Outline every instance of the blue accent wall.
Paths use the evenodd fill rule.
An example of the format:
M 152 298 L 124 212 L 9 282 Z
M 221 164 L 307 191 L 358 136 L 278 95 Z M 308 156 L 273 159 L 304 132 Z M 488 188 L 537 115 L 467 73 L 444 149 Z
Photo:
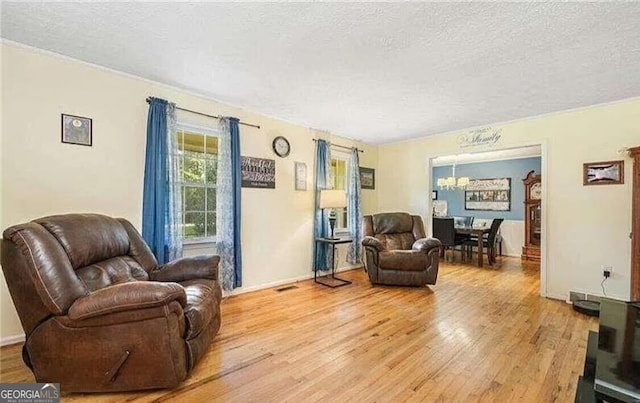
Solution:
M 522 181 L 530 171 L 534 170 L 537 174 L 541 174 L 541 157 L 531 157 L 527 158 L 499 161 L 464 164 L 457 164 L 456 169 L 456 177 L 467 176 L 473 179 L 511 178 L 511 211 L 489 211 L 465 210 L 464 195 L 464 190 L 453 190 L 449 191 L 437 188 L 437 178 L 451 176 L 452 166 L 433 167 L 433 189 L 438 191 L 438 200 L 448 200 L 448 216 L 472 216 L 484 219 L 503 218 L 509 220 L 524 220 L 524 186 Z

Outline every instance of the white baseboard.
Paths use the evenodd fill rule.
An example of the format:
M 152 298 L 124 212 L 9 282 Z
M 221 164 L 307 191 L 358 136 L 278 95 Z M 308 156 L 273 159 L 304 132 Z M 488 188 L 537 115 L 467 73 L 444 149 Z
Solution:
M 0 338 L 0 346 L 5 346 L 20 343 L 25 341 L 25 337 L 24 333 L 21 333 L 21 334 Z
M 314 276 L 313 272 L 304 275 L 295 277 L 283 280 L 279 280 L 274 282 L 267 283 L 254 286 L 237 288 L 229 292 L 223 292 L 223 296 L 232 296 L 277 287 L 284 285 L 312 279 Z M 364 267 L 360 265 L 358 266 L 348 266 L 336 269 L 336 273 L 358 269 Z
M 545 297 L 549 299 L 553 299 L 567 302 L 568 297 L 564 295 L 552 293 L 547 293 Z

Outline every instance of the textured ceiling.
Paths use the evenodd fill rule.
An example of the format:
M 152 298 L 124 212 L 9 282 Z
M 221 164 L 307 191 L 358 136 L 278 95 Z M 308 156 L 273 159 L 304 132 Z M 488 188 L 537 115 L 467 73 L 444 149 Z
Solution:
M 1 34 L 4 38 L 190 90 L 247 109 L 360 140 L 378 143 L 450 131 L 628 98 L 640 95 L 640 3 L 209 3 L 2 3 Z

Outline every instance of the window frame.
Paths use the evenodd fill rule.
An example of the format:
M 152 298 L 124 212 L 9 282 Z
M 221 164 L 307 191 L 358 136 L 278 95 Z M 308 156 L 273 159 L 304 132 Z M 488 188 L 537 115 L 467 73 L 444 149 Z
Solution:
M 344 191 L 347 192 L 348 182 L 350 174 L 349 160 L 351 156 L 348 152 L 341 150 L 336 150 L 332 148 L 331 151 L 331 160 L 339 160 L 345 162 L 345 166 L 344 181 L 345 187 Z M 350 234 L 349 222 L 348 215 L 349 217 L 348 207 L 344 207 L 346 213 L 346 217 L 345 227 L 335 227 L 334 233 L 339 236 L 342 235 L 346 235 Z M 332 187 L 335 182 L 335 179 L 332 172 Z
M 176 124 L 176 138 L 180 131 L 187 131 L 209 137 L 216 137 L 219 146 L 220 135 L 217 131 L 203 126 L 186 123 L 178 121 Z M 216 235 L 212 236 L 187 238 L 182 233 L 183 239 L 183 246 L 210 244 L 215 244 L 217 241 L 217 226 L 216 229 Z M 218 181 L 216 169 L 216 181 L 215 185 L 200 184 L 189 182 L 184 182 L 182 177 L 176 182 L 180 186 L 181 196 L 185 186 L 192 187 L 200 187 L 205 188 L 205 208 L 204 212 L 206 221 L 206 214 L 210 212 L 206 208 L 206 189 L 216 189 L 216 194 Z M 185 221 L 185 201 L 183 197 L 181 205 L 182 224 L 184 227 Z M 218 205 L 216 199 L 216 218 Z M 181 161 L 179 165 L 184 166 L 184 161 Z

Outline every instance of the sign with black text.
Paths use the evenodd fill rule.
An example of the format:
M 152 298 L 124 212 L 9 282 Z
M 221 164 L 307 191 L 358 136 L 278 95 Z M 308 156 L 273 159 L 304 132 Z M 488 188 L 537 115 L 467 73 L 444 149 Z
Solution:
M 275 161 L 276 160 L 242 156 L 241 159 L 241 173 L 242 175 L 241 186 L 247 188 L 266 188 L 275 189 Z
M 496 145 L 502 140 L 502 128 L 496 129 L 489 127 L 474 129 L 468 133 L 462 134 L 458 136 L 458 144 L 460 148 L 479 147 L 491 147 Z

